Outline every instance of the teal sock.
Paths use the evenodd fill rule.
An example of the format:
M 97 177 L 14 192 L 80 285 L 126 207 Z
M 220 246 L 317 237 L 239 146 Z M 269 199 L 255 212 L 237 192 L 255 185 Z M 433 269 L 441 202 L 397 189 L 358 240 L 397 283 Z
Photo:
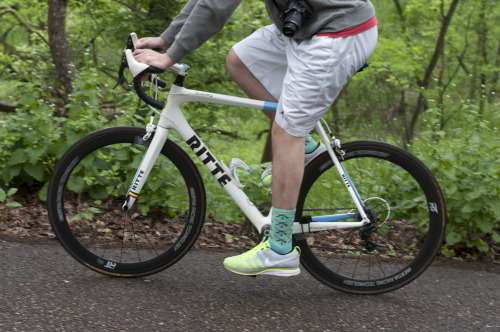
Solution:
M 272 207 L 272 219 L 270 231 L 269 236 L 269 242 L 271 246 L 271 249 L 280 254 L 289 254 L 292 250 L 292 242 L 293 224 L 295 217 L 295 210 L 283 210 Z
M 305 153 L 310 153 L 316 150 L 316 148 L 320 145 L 309 135 L 307 135 L 305 142 Z

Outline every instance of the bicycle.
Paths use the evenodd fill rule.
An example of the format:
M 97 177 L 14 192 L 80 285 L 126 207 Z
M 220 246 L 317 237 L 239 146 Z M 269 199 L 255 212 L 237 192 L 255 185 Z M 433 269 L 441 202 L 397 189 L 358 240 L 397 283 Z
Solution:
M 180 108 L 180 104 L 197 101 L 265 110 L 277 110 L 274 103 L 187 89 L 183 85 L 189 67 L 177 64 L 170 69 L 177 73 L 169 91 L 166 105 L 157 99 L 159 88 L 168 85 L 157 76 L 163 71 L 136 61 L 131 54 L 138 37 L 132 33 L 123 56 L 119 82 L 123 80 L 123 69 L 127 67 L 132 72 L 135 91 L 141 99 L 162 113 L 155 127 L 152 120 L 146 128 L 114 127 L 94 132 L 74 144 L 61 158 L 54 170 L 48 189 L 48 213 L 53 230 L 64 248 L 78 261 L 94 271 L 115 277 L 142 277 L 162 271 L 180 260 L 194 244 L 203 227 L 206 208 L 206 193 L 198 168 L 185 150 L 168 138 L 171 130 L 176 132 L 245 214 L 261 238 L 268 232 L 271 218 L 252 203 L 241 187 L 234 167 L 229 168 L 217 159 L 190 126 Z M 306 165 L 293 230 L 294 246 L 300 246 L 302 266 L 314 277 L 326 285 L 341 291 L 357 294 L 379 294 L 397 289 L 416 279 L 431 263 L 442 245 L 446 223 L 445 201 L 438 183 L 427 167 L 417 158 L 403 149 L 387 143 L 372 141 L 356 141 L 343 144 L 333 136 L 325 121 L 319 121 L 315 128 L 327 150 Z M 146 93 L 142 78 L 149 74 L 151 94 Z

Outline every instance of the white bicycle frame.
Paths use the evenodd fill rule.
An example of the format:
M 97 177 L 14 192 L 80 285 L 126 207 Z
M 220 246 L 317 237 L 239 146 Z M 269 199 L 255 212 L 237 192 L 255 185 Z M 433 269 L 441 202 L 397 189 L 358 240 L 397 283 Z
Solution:
M 168 98 L 157 125 L 155 134 L 131 185 L 123 209 L 128 210 L 132 207 L 140 192 L 160 152 L 168 138 L 171 129 L 176 131 L 198 157 L 208 170 L 226 191 L 260 233 L 271 224 L 271 212 L 265 217 L 236 183 L 226 166 L 216 158 L 188 123 L 179 106 L 188 102 L 203 102 L 272 111 L 276 111 L 277 104 L 268 102 L 201 91 L 187 89 L 173 84 L 168 94 Z M 335 214 L 327 216 L 313 217 L 311 222 L 304 224 L 295 221 L 293 229 L 293 234 L 300 233 L 345 228 L 360 227 L 370 222 L 363 208 L 364 205 L 349 177 L 336 156 L 329 138 L 322 125 L 319 121 L 315 128 L 324 144 L 350 195 L 361 217 L 361 221 L 341 221 L 353 218 L 356 213 Z

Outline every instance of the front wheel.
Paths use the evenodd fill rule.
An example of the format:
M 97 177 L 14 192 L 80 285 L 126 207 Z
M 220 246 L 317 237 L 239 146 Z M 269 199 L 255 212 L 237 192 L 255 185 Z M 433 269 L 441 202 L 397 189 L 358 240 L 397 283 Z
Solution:
M 386 143 L 367 141 L 359 141 L 343 144 L 344 156 L 337 156 L 364 203 L 364 209 L 371 222 L 365 226 L 353 229 L 340 229 L 294 235 L 294 241 L 302 248 L 301 263 L 313 276 L 325 284 L 341 291 L 358 294 L 379 294 L 397 289 L 407 284 L 419 276 L 431 263 L 441 247 L 445 233 L 446 215 L 444 198 L 436 179 L 422 162 L 405 150 Z M 306 169 L 297 208 L 297 218 L 303 221 L 311 220 L 313 216 L 329 215 L 356 212 L 353 202 L 328 153 L 324 153 L 312 161 Z M 355 214 L 354 219 L 360 220 L 359 216 Z
M 126 212 L 122 208 L 125 198 L 150 142 L 143 140 L 145 129 L 126 127 L 115 127 L 96 132 L 75 143 L 64 155 L 56 166 L 49 185 L 47 206 L 51 225 L 57 237 L 65 249 L 82 264 L 100 273 L 121 277 L 140 277 L 158 272 L 177 262 L 193 245 L 203 226 L 205 211 L 205 191 L 200 175 L 194 163 L 181 148 L 168 139 L 132 209 Z

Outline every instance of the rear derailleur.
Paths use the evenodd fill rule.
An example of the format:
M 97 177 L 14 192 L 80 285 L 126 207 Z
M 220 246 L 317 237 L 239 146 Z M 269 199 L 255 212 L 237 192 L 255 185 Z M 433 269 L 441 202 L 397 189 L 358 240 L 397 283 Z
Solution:
M 373 252 L 376 248 L 376 244 L 373 240 L 373 232 L 377 230 L 379 226 L 377 226 L 380 222 L 379 218 L 378 218 L 376 213 L 373 209 L 368 207 L 364 207 L 364 210 L 370 222 L 362 227 L 360 231 L 360 237 L 364 244 L 364 248 L 369 252 Z M 355 215 L 355 221 L 360 222 L 362 218 L 358 211 Z

